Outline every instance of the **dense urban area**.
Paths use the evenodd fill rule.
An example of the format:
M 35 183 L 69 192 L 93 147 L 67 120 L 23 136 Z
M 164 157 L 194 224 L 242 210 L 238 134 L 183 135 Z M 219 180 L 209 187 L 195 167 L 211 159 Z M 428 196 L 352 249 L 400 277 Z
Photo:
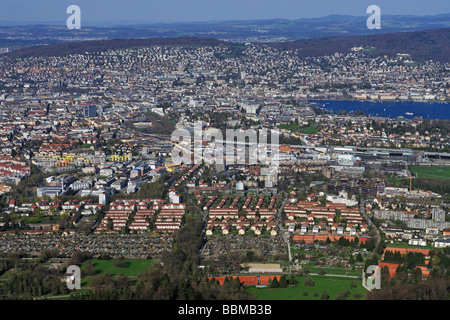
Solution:
M 420 116 L 390 118 L 370 115 L 358 110 L 351 112 L 325 110 L 319 100 L 450 102 L 449 62 L 417 61 L 407 52 L 373 57 L 373 48 L 365 46 L 352 47 L 352 52 L 302 58 L 298 49 L 285 49 L 247 43 L 239 45 L 160 45 L 44 57 L 0 58 L 0 296 L 5 299 L 296 299 L 448 299 L 450 263 L 450 119 L 428 119 Z M 214 128 L 223 133 L 236 130 L 246 133 L 264 129 L 277 134 L 277 170 L 263 163 L 216 163 L 210 155 L 221 146 L 219 142 L 194 135 L 196 123 L 205 131 Z M 173 137 L 174 132 L 193 133 L 182 148 L 199 150 L 197 161 L 174 162 L 173 154 L 181 142 Z M 81 266 L 81 290 L 70 290 L 66 282 L 68 265 Z M 381 288 L 372 289 L 366 282 L 366 269 L 373 264 L 381 269 Z M 233 144 L 233 155 L 246 154 L 248 142 Z

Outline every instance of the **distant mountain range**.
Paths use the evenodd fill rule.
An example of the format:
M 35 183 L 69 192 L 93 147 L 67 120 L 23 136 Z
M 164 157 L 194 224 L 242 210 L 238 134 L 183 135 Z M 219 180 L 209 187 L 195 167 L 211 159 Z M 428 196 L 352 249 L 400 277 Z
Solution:
M 432 60 L 444 62 L 450 62 L 450 28 L 406 32 L 400 32 L 384 34 L 354 36 L 344 37 L 328 37 L 290 41 L 259 44 L 254 45 L 275 47 L 281 49 L 298 49 L 300 57 L 330 55 L 337 52 L 346 54 L 354 47 L 371 47 L 370 54 L 374 56 L 387 55 L 394 55 L 398 53 L 409 53 L 415 61 Z M 219 40 L 215 38 L 197 37 L 170 37 L 166 38 L 132 39 L 97 40 L 73 42 L 69 42 L 43 46 L 28 47 L 12 51 L 6 54 L 12 58 L 34 56 L 60 56 L 88 52 L 99 52 L 111 49 L 119 49 L 160 45 L 166 45 L 227 46 L 236 46 L 242 44 Z
M 178 37 L 211 37 L 232 42 L 265 42 L 286 41 L 313 38 L 360 35 L 368 35 L 442 28 L 450 28 L 450 13 L 424 16 L 381 15 L 381 29 L 368 30 L 366 23 L 369 15 L 365 16 L 333 15 L 316 18 L 305 18 L 293 20 L 281 19 L 230 21 L 189 22 L 141 24 L 131 22 L 127 24 L 115 24 L 111 22 L 88 24 L 81 21 L 81 30 L 68 30 L 64 21 L 54 24 L 37 24 L 15 25 L 5 21 L 0 23 L 0 46 L 21 47 L 33 45 L 50 44 L 70 41 L 110 39 L 124 39 Z

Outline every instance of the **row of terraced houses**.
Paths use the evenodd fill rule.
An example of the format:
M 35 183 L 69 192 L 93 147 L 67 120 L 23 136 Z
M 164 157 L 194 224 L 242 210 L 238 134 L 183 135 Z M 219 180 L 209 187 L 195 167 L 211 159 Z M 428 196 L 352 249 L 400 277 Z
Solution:
M 150 198 L 146 199 L 120 199 L 113 201 L 110 205 L 109 209 L 96 229 L 95 233 L 118 233 L 128 225 L 130 231 L 141 232 L 147 232 L 150 228 L 150 221 L 156 214 L 157 216 L 153 226 L 153 232 L 173 232 L 179 229 L 186 206 L 184 203 L 164 203 L 163 199 L 155 198 Z

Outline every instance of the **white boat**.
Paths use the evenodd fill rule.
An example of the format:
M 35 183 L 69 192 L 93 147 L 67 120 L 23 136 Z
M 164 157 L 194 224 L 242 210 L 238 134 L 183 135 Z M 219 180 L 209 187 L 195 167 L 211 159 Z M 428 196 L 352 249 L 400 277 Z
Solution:
M 404 113 L 407 115 L 413 115 L 413 113 L 409 112 Z

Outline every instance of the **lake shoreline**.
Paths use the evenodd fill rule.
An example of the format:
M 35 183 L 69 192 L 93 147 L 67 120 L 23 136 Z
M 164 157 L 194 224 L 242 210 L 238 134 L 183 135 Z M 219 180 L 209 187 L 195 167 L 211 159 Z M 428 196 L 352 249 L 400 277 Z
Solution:
M 350 100 L 323 99 L 319 100 L 310 100 L 309 103 L 315 107 L 333 112 L 339 112 L 344 111 L 350 114 L 356 111 L 361 111 L 368 116 L 390 118 L 405 117 L 403 118 L 412 119 L 416 117 L 421 117 L 424 119 L 450 119 L 450 108 L 448 108 L 449 102 L 439 101 L 428 102 L 418 101 L 391 101 L 369 100 Z

